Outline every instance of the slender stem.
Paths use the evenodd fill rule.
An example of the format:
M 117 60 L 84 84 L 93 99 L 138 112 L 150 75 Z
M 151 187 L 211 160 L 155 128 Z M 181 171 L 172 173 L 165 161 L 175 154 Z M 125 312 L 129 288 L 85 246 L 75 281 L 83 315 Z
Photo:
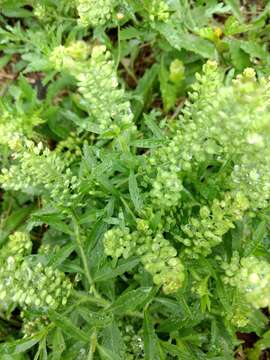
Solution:
M 94 331 L 91 336 L 90 341 L 90 347 L 89 352 L 87 358 L 87 360 L 93 360 L 94 358 L 94 354 L 96 350 L 97 342 L 97 336 L 95 328 Z
M 181 98 L 179 103 L 176 108 L 171 118 L 171 120 L 175 119 L 178 116 L 182 109 L 185 101 L 185 98 Z
M 90 272 L 87 259 L 83 248 L 83 245 L 81 237 L 80 230 L 78 223 L 75 217 L 73 215 L 73 219 L 75 234 L 75 238 L 79 253 L 80 256 L 82 261 L 86 277 L 90 288 L 89 290 L 90 294 L 92 292 L 96 298 L 101 298 L 101 296 L 97 291 L 95 287 L 95 284 Z
M 143 313 L 141 313 L 138 311 L 128 311 L 124 314 L 130 317 L 133 317 L 143 319 L 144 317 Z

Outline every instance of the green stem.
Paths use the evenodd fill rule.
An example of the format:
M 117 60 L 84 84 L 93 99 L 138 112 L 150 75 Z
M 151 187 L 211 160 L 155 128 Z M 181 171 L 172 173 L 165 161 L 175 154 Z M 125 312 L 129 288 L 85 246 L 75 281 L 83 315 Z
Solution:
M 141 313 L 138 311 L 128 311 L 124 314 L 130 317 L 133 317 L 143 319 L 144 317 L 143 313 Z
M 97 336 L 95 328 L 91 336 L 90 341 L 90 347 L 89 352 L 87 358 L 87 360 L 93 360 L 94 358 L 94 354 L 96 350 L 97 344 Z
M 95 284 L 90 272 L 87 259 L 83 248 L 83 244 L 80 233 L 80 229 L 77 221 L 74 215 L 73 217 L 73 221 L 75 234 L 75 238 L 79 253 L 79 254 L 81 258 L 86 277 L 90 288 L 89 289 L 90 294 L 92 292 L 95 297 L 100 299 L 102 298 L 100 294 L 98 292 L 95 287 Z

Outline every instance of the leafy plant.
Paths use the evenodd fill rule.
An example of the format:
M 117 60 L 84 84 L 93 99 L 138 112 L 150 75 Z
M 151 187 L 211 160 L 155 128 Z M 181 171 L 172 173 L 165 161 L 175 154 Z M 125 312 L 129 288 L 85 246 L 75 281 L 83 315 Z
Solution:
M 269 4 L 262 2 L 241 5 L 238 1 L 139 0 L 109 1 L 74 0 L 70 1 L 0 1 L 1 96 L 0 111 L 1 216 L 0 221 L 0 359 L 80 360 L 232 359 L 236 356 L 256 360 L 269 346 L 268 309 L 270 305 L 270 264 L 269 228 L 270 172 L 269 119 L 270 101 L 268 35 Z M 252 350 L 241 340 L 241 332 L 256 336 Z

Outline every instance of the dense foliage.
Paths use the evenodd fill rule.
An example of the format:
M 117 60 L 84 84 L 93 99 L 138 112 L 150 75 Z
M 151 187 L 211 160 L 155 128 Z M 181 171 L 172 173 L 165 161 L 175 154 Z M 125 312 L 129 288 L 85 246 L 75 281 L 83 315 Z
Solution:
M 263 1 L 239 1 L 133 0 L 41 0 L 0 0 L 0 163 L 1 167 L 0 180 L 0 359 L 7 360 L 140 360 L 203 360 L 260 359 L 270 346 L 269 314 L 270 300 L 270 243 L 269 239 L 270 199 L 270 57 L 268 53 L 270 4 Z M 252 333 L 252 345 L 240 340 Z

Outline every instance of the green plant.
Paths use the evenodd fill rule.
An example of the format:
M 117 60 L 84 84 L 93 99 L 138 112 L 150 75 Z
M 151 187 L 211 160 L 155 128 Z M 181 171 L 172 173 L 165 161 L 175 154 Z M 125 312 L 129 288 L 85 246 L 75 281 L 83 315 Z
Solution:
M 268 347 L 268 318 L 266 310 L 270 305 L 269 277 L 270 273 L 269 218 L 270 186 L 270 128 L 268 116 L 270 108 L 269 55 L 267 50 L 269 6 L 261 2 L 256 8 L 251 5 L 241 8 L 237 1 L 101 1 L 98 7 L 91 1 L 1 1 L 0 49 L 3 55 L 0 64 L 2 70 L 0 118 L 1 209 L 0 226 L 0 359 L 84 360 L 233 359 L 239 350 L 252 360 Z M 259 339 L 253 349 L 244 349 L 237 335 L 241 332 L 255 333 Z

